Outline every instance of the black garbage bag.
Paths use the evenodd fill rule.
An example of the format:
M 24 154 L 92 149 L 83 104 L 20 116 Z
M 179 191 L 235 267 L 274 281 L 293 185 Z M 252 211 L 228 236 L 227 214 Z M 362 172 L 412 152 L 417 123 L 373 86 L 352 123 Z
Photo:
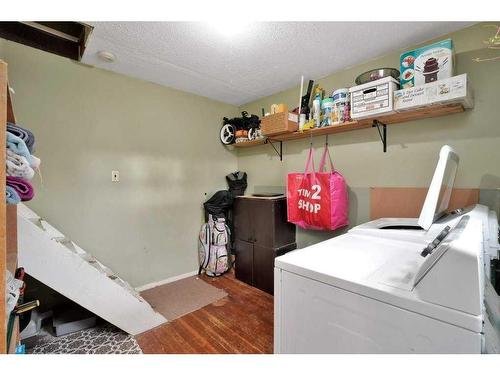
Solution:
M 205 215 L 205 220 L 208 221 L 208 216 L 209 214 L 216 218 L 228 218 L 228 212 L 232 206 L 234 197 L 233 197 L 232 193 L 227 190 L 222 190 L 216 192 L 213 196 L 204 203 Z

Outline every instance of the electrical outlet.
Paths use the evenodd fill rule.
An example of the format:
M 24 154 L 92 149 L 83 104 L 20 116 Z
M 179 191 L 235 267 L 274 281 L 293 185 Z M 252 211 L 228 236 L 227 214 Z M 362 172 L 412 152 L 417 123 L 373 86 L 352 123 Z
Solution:
M 112 171 L 112 176 L 111 181 L 114 182 L 119 182 L 119 171 L 112 170 L 114 171 Z

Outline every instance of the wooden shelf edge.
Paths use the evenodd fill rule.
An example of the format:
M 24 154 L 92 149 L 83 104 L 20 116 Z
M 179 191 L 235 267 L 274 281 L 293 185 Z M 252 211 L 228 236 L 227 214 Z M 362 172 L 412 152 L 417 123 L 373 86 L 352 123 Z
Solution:
M 362 129 L 369 127 L 371 127 L 371 122 L 369 125 L 360 123 L 355 121 L 347 122 L 342 124 L 329 126 L 321 128 L 316 128 L 309 130 L 305 130 L 302 132 L 297 132 L 268 137 L 272 140 L 277 141 L 286 141 L 291 140 L 302 139 L 310 137 L 320 136 L 339 133 Z
M 460 113 L 466 111 L 462 104 L 458 103 L 454 103 L 452 104 L 441 104 L 425 107 L 418 108 L 413 110 L 403 111 L 383 116 L 364 119 L 360 120 L 359 123 L 370 124 L 375 120 L 376 120 L 387 125 L 393 125 L 421 119 L 432 118 L 439 117 L 456 113 Z
M 0 355 L 5 353 L 9 350 L 6 346 L 6 330 L 5 289 L 6 288 L 5 281 L 6 257 L 6 207 L 5 200 L 3 197 L 0 206 L 0 227 L 2 228 L 0 231 Z M 4 164 L 5 162 L 5 141 L 7 114 L 7 64 L 0 60 L 0 125 L 1 129 L 0 134 L 0 140 L 3 144 Z M 5 168 L 0 173 L 0 180 L 5 181 Z M 1 188 L 4 194 L 5 196 L 5 185 Z
M 239 148 L 251 147 L 261 145 L 265 143 L 265 139 L 255 139 L 257 140 L 253 140 L 244 142 L 234 143 L 232 146 Z
M 12 273 L 12 275 L 15 275 L 15 272 L 17 268 L 18 260 L 17 253 L 8 253 L 6 256 L 6 269 Z
M 14 317 L 14 323 L 9 345 L 8 352 L 6 353 L 11 354 L 15 354 L 16 347 L 19 343 L 20 342 L 19 335 L 19 328 L 20 330 L 19 323 L 19 316 Z
M 17 234 L 17 205 L 12 205 L 8 204 L 6 207 L 6 269 L 10 271 L 14 275 L 17 268 L 18 251 Z
M 7 121 L 11 123 L 16 124 L 16 120 L 13 108 L 12 99 L 9 85 L 7 85 Z
M 450 104 L 438 104 L 431 106 L 414 109 L 391 114 L 378 116 L 321 128 L 316 128 L 299 132 L 288 133 L 267 137 L 273 141 L 287 141 L 303 139 L 311 137 L 321 136 L 352 131 L 368 128 L 372 127 L 373 121 L 376 120 L 387 125 L 393 125 L 421 119 L 432 118 L 463 112 L 466 110 L 461 103 L 452 103 Z M 257 146 L 266 143 L 263 139 L 234 144 L 234 146 L 240 148 Z

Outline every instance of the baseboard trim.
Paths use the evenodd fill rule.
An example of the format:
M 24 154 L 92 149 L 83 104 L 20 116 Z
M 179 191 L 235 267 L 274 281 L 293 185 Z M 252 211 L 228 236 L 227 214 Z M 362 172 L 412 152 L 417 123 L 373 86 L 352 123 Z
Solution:
M 159 286 L 183 279 L 189 277 L 193 276 L 198 274 L 198 270 L 196 270 L 187 273 L 175 276 L 162 280 L 155 282 L 149 283 L 135 288 L 136 291 L 140 292 Z

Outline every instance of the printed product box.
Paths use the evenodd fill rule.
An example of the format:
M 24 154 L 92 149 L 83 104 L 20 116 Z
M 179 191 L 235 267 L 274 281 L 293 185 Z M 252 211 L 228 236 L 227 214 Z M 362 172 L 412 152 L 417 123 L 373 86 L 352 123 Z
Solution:
M 457 103 L 461 103 L 466 108 L 473 108 L 473 101 L 472 92 L 467 77 L 467 73 L 453 77 L 417 86 L 399 90 L 394 92 L 394 108 L 397 112 L 436 104 Z
M 400 59 L 400 83 L 402 89 L 417 86 L 452 77 L 454 68 L 453 53 L 453 44 L 451 39 L 447 39 L 442 41 L 410 51 L 401 54 Z
M 394 112 L 393 105 L 393 94 L 398 88 L 398 81 L 391 77 L 387 77 L 373 81 L 360 85 L 352 87 L 349 90 L 351 97 L 351 119 L 360 119 L 382 114 L 389 114 Z

